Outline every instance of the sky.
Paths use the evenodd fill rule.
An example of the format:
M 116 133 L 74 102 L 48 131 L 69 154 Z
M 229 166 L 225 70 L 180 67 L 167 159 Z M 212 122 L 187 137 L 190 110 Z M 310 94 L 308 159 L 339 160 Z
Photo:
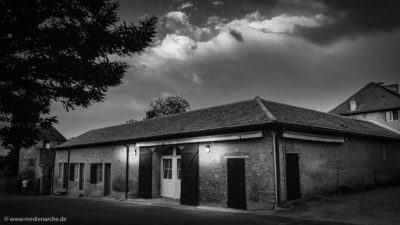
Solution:
M 153 45 L 140 54 L 120 59 L 128 63 L 129 68 L 123 79 L 123 84 L 108 91 L 105 101 L 86 108 L 78 108 L 74 111 L 66 112 L 59 103 L 53 103 L 52 112 L 58 117 L 59 123 L 54 126 L 67 138 L 77 136 L 89 130 L 124 123 L 131 119 L 142 120 L 150 102 L 162 96 L 179 95 L 188 100 L 192 110 L 253 98 L 259 96 L 265 99 L 327 112 L 345 100 L 370 82 L 400 83 L 400 0 L 248 0 L 244 1 L 230 0 L 120 0 L 120 8 L 118 14 L 123 21 L 136 23 L 147 16 L 153 15 L 159 18 L 156 36 Z

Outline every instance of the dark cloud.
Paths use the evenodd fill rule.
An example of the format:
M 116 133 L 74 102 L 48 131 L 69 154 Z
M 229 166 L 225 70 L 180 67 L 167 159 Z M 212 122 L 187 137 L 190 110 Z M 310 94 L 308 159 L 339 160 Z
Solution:
M 348 0 L 344 1 L 330 0 L 321 1 L 326 7 L 324 14 L 333 19 L 333 22 L 321 27 L 297 27 L 297 34 L 315 43 L 322 45 L 327 45 L 345 38 L 356 38 L 362 35 L 379 32 L 394 32 L 400 28 L 400 1 L 396 0 Z
M 243 44 L 244 40 L 242 34 L 240 32 L 233 29 L 230 29 L 229 31 L 230 35 L 234 38 L 239 42 L 242 42 Z

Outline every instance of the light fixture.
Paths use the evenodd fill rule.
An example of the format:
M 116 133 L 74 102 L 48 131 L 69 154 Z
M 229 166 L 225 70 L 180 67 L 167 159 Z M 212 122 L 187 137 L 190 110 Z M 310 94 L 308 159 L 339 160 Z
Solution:
M 208 143 L 205 147 L 205 152 L 209 153 L 210 151 L 210 146 Z
M 133 151 L 133 155 L 136 155 L 137 153 L 137 148 L 134 148 Z

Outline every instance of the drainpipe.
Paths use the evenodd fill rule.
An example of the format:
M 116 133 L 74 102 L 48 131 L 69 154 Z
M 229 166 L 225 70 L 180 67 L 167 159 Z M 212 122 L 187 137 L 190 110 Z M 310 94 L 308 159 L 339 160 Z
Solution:
M 67 166 L 67 172 L 66 177 L 67 175 L 66 179 L 67 177 L 66 182 L 66 189 L 65 193 L 68 194 L 69 179 L 70 163 L 70 150 L 68 150 Z
M 129 181 L 129 146 L 125 144 L 123 144 L 126 148 L 126 175 L 125 192 L 125 199 L 128 199 L 128 195 Z
M 279 150 L 279 140 L 276 132 L 272 132 L 272 139 L 273 143 L 272 144 L 273 148 L 274 164 L 274 168 L 275 188 L 275 208 L 279 208 L 281 205 L 281 201 L 280 194 L 281 192 L 280 187 L 281 189 L 280 180 L 280 169 Z

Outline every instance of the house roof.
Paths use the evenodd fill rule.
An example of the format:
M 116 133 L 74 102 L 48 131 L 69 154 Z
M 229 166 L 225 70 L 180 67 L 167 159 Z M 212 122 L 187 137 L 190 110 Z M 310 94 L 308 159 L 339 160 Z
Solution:
M 393 109 L 400 108 L 400 95 L 377 83 L 371 82 L 354 94 L 349 98 L 329 112 L 342 115 L 349 115 L 370 112 L 382 111 L 387 110 Z M 349 103 L 351 99 L 355 99 L 357 108 L 353 111 L 350 110 L 350 103 Z
M 41 128 L 40 127 L 40 132 L 38 137 L 39 137 L 40 140 L 52 141 L 56 141 L 65 142 L 67 139 L 56 129 L 52 126 L 49 128 L 45 128 L 47 129 Z
M 357 134 L 400 139 L 400 134 L 392 131 L 370 122 L 353 119 L 333 114 L 320 112 L 312 110 L 288 105 L 264 100 L 257 97 L 253 99 L 202 109 L 135 122 L 92 130 L 85 133 L 58 146 L 59 149 L 71 148 L 81 146 L 107 144 L 128 141 L 137 141 L 156 140 L 194 135 L 204 135 L 220 133 L 227 133 L 234 130 L 253 129 L 262 129 L 269 124 L 278 124 L 323 129 L 338 132 L 353 133 Z
M 52 126 L 49 128 L 39 128 L 40 134 L 39 132 L 38 137 L 40 140 L 53 141 L 65 142 L 67 139 L 56 129 Z M 6 122 L 2 121 L 0 121 L 0 129 L 8 125 Z

